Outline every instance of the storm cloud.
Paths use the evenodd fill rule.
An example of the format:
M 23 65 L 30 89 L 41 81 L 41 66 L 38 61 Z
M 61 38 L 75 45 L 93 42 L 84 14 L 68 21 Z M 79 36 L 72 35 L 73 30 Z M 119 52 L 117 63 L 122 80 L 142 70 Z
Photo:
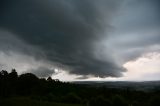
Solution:
M 160 37 L 158 17 L 160 16 L 158 13 L 158 1 L 156 0 L 151 1 L 151 0 L 142 1 L 134 0 L 136 1 L 128 0 L 66 0 L 16 0 L 12 1 L 8 0 L 1 0 L 0 21 L 0 51 L 6 53 L 10 52 L 14 52 L 21 55 L 21 54 L 26 55 L 32 58 L 36 61 L 41 61 L 42 66 L 39 65 L 38 68 L 33 69 L 31 68 L 26 70 L 29 72 L 33 72 L 40 76 L 45 76 L 50 75 L 55 72 L 51 69 L 51 65 L 56 68 L 60 68 L 71 74 L 82 75 L 80 78 L 88 78 L 88 76 L 98 77 L 121 77 L 126 70 L 123 65 L 127 60 L 133 59 L 139 56 L 145 52 L 152 51 L 147 47 L 152 46 L 159 45 Z M 46 60 L 49 64 L 49 67 L 42 65 Z M 154 32 L 150 34 L 146 31 Z M 144 49 L 145 46 L 148 49 Z M 134 34 L 136 32 L 139 34 Z
M 13 33 L 15 37 L 16 37 L 32 47 L 33 49 L 29 50 L 21 50 L 22 54 L 29 51 L 33 52 L 28 55 L 33 55 L 35 51 L 33 50 L 34 48 L 39 50 L 38 55 L 43 54 L 38 57 L 34 55 L 35 58 L 45 59 L 50 61 L 59 66 L 70 73 L 74 74 L 83 75 L 90 75 L 104 77 L 111 76 L 116 77 L 120 77 L 124 69 L 113 61 L 109 54 L 106 51 L 105 57 L 110 59 L 101 60 L 94 54 L 99 54 L 101 55 L 100 51 L 96 51 L 96 48 L 99 42 L 106 37 L 107 33 L 106 32 L 112 28 L 109 22 L 116 11 L 120 3 L 110 0 L 103 0 L 99 2 L 95 0 L 76 1 L 74 0 L 46 0 L 48 1 L 40 0 L 20 0 L 10 1 L 6 0 L 2 2 L 3 8 L 1 11 L 0 23 L 1 28 Z M 12 47 L 17 51 L 21 51 L 18 49 L 23 47 Z
M 119 14 L 112 22 L 112 24 L 116 30 L 112 33 L 109 35 L 111 35 L 108 39 L 109 43 L 108 41 L 109 46 L 115 50 L 114 52 L 118 52 L 117 54 L 121 56 L 119 57 L 122 57 L 124 62 L 129 61 L 141 56 L 145 53 L 152 52 L 159 52 L 160 50 L 160 13 L 158 12 L 160 9 L 160 1 L 156 0 L 129 0 L 125 2 L 119 11 L 120 16 Z

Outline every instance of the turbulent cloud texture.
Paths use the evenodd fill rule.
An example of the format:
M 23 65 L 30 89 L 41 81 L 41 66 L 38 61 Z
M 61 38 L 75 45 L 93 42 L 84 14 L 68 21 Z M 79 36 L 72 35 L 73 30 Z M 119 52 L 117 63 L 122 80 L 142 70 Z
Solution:
M 9 43 L 14 42 L 13 50 L 23 53 L 27 55 L 31 55 L 36 58 L 41 59 L 45 59 L 49 61 L 53 62 L 53 64 L 59 66 L 70 73 L 82 75 L 90 75 L 104 77 L 110 76 L 117 77 L 121 76 L 124 70 L 121 66 L 114 62 L 115 60 L 110 57 L 110 52 L 103 53 L 103 57 L 108 58 L 103 60 L 99 59 L 96 55 L 102 55 L 101 51 L 96 51 L 96 47 L 103 49 L 99 43 L 102 39 L 106 38 L 107 32 L 113 27 L 110 25 L 110 21 L 120 4 L 119 2 L 110 0 L 100 0 L 102 1 L 91 0 L 79 1 L 71 0 L 65 1 L 67 0 L 18 0 L 10 1 L 6 0 L 2 2 L 3 8 L 1 11 L 0 23 L 0 27 L 14 34 L 12 35 L 19 39 L 24 43 L 30 46 L 20 45 L 11 37 L 7 37 L 7 39 L 10 39 Z M 2 32 L 0 36 L 5 36 Z M 12 47 L 12 43 L 10 46 Z M 37 54 L 36 56 L 34 52 Z
M 124 63 L 138 57 L 144 53 L 154 51 L 160 50 L 159 46 L 160 36 L 160 21 L 159 23 L 160 16 L 158 12 L 160 4 L 158 0 L 92 0 L 11 0 L 0 0 L 0 52 L 5 53 L 15 53 L 20 56 L 24 55 L 34 59 L 34 63 L 41 61 L 37 67 L 31 67 L 31 64 L 27 65 L 31 68 L 27 68 L 26 71 L 35 73 L 39 76 L 46 76 L 54 73 L 53 67 L 62 69 L 71 74 L 82 75 L 80 78 L 88 78 L 89 76 L 98 77 L 121 77 L 126 70 L 123 66 Z M 24 66 L 25 66 L 33 60 L 28 60 L 27 64 L 26 60 Z

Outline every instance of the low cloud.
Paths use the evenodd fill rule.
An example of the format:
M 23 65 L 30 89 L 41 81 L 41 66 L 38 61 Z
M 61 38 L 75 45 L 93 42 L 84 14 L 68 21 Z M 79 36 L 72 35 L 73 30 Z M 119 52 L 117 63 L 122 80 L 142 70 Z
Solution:
M 100 52 L 95 50 L 102 47 L 100 45 L 97 47 L 98 43 L 103 39 L 107 37 L 107 33 L 112 27 L 109 22 L 116 12 L 121 2 L 110 0 L 104 0 L 100 1 L 92 0 L 79 1 L 71 0 L 68 1 L 64 0 L 58 1 L 60 0 L 46 0 L 48 1 L 40 0 L 17 0 L 9 2 L 6 0 L 2 3 L 4 8 L 1 12 L 2 16 L 0 19 L 1 27 L 6 30 L 13 33 L 15 37 L 16 37 L 26 44 L 30 46 L 31 55 L 35 58 L 41 59 L 45 59 L 51 62 L 64 70 L 68 71 L 70 74 L 83 75 L 85 76 L 90 75 L 102 77 L 109 77 L 107 76 L 116 77 L 120 77 L 125 70 L 122 66 L 118 65 L 115 61 L 110 55 L 109 51 L 102 57 L 111 58 L 107 60 L 101 60 L 96 57 L 95 54 L 100 54 Z M 15 51 L 19 51 L 22 53 L 28 52 L 28 51 L 16 48 L 13 47 Z M 45 75 L 41 70 L 36 72 L 39 76 L 40 73 Z M 39 55 L 35 50 L 39 51 Z M 33 72 L 36 70 L 32 70 Z M 47 72 L 51 72 L 47 70 Z
M 103 0 L 99 1 L 95 0 L 85 0 L 81 1 L 73 0 L 26 0 L 16 0 L 12 1 L 8 0 L 0 0 L 0 15 L 1 13 L 0 22 L 0 52 L 4 53 L 7 56 L 14 59 L 15 64 L 19 64 L 25 60 L 25 66 L 28 68 L 24 71 L 32 72 L 39 76 L 45 76 L 54 74 L 54 69 L 59 68 L 69 74 L 73 74 L 79 76 L 80 80 L 89 76 L 105 78 L 106 77 L 121 77 L 126 70 L 123 66 L 126 62 L 133 60 L 148 52 L 159 52 L 160 48 L 160 36 L 159 27 L 160 29 L 159 16 L 159 0 L 148 1 L 150 0 L 136 0 L 132 1 L 124 0 L 119 1 L 117 0 Z M 7 60 L 4 64 L 4 58 L 0 63 L 7 66 Z M 18 61 L 17 58 L 13 58 L 14 55 L 18 55 Z M 30 64 L 33 60 L 34 65 Z M 22 69 L 24 67 L 16 67 Z M 29 59 L 25 58 L 29 56 Z

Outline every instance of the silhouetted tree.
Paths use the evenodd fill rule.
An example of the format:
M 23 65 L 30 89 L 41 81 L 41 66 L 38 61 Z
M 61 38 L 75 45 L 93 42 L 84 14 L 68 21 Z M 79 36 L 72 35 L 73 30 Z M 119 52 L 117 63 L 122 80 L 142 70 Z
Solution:
M 8 72 L 6 70 L 2 70 L 1 73 L 2 76 L 7 77 L 8 76 Z
M 19 76 L 18 81 L 18 89 L 20 93 L 20 94 L 24 94 L 24 95 L 28 94 L 32 94 L 30 93 L 37 91 L 35 90 L 36 91 L 32 90 L 37 88 L 38 90 L 39 85 L 39 81 L 38 77 L 31 73 L 25 73 L 27 74 L 23 74 Z
M 11 73 L 8 74 L 8 76 L 11 81 L 15 81 L 18 77 L 18 75 L 15 69 L 12 69 Z
M 49 76 L 47 79 L 47 81 L 53 81 L 51 77 Z

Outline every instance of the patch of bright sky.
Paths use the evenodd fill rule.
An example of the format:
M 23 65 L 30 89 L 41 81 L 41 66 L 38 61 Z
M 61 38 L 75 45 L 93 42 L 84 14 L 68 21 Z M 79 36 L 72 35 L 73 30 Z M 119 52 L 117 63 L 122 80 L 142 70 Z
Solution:
M 160 53 L 156 52 L 150 52 L 152 53 L 147 53 L 136 59 L 131 61 L 126 62 L 126 63 L 122 66 L 128 70 L 126 71 L 128 72 L 124 73 L 124 76 L 119 78 L 114 78 L 110 77 L 106 78 L 97 78 L 99 77 L 90 78 L 84 81 L 147 81 L 160 80 Z
M 160 76 L 159 78 L 160 72 L 160 53 L 156 52 L 151 52 L 153 53 L 147 53 L 145 54 L 133 61 L 130 61 L 126 63 L 123 65 L 128 71 L 129 72 L 125 73 L 125 77 L 121 79 L 128 80 L 140 80 L 138 81 L 145 80 L 160 80 Z

